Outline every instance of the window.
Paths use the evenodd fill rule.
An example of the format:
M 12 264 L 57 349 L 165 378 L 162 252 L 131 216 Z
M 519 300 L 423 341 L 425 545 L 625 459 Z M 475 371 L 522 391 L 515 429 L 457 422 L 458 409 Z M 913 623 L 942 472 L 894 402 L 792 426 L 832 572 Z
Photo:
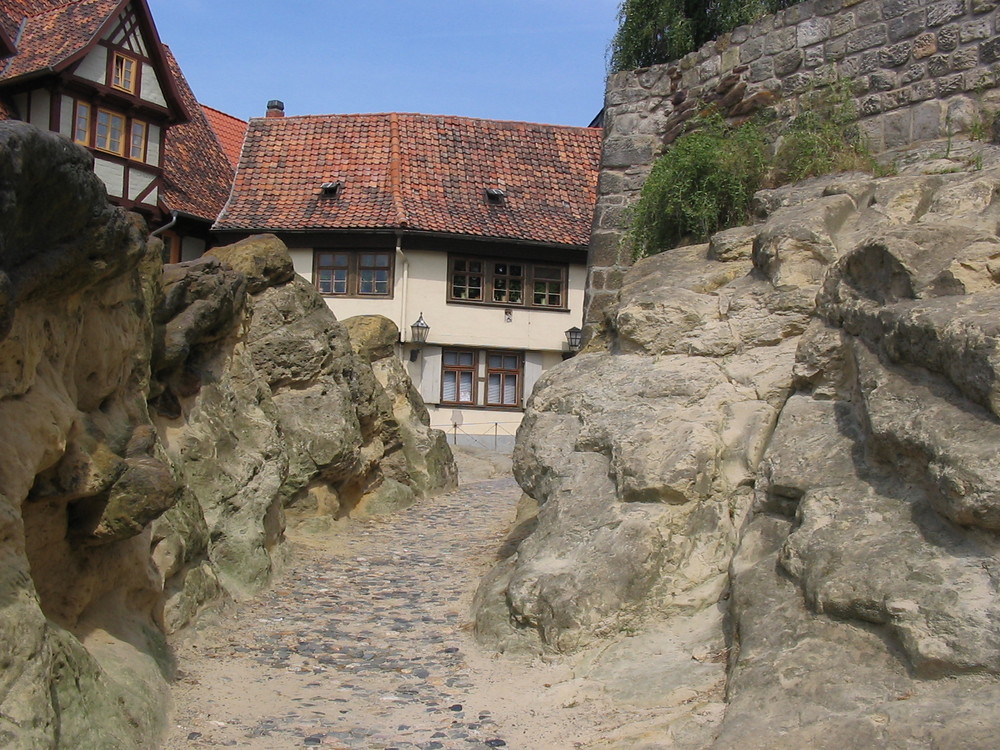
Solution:
M 124 137 L 125 119 L 122 115 L 99 109 L 97 113 L 97 120 L 95 138 L 95 147 L 101 150 L 120 155 L 124 155 Z
M 503 352 L 487 352 L 487 384 L 486 405 L 516 407 L 520 405 L 521 363 L 521 355 L 517 353 Z
M 91 141 L 91 108 L 89 104 L 76 100 L 74 110 L 73 138 L 75 142 L 85 145 L 90 145 Z
M 343 251 L 317 251 L 315 258 L 315 276 L 317 288 L 321 294 L 369 297 L 391 297 L 393 292 L 393 252 Z
M 134 59 L 116 52 L 113 57 L 112 74 L 112 87 L 124 91 L 131 93 L 135 93 L 136 89 L 136 73 L 137 67 L 135 58 Z
M 540 265 L 506 260 L 451 257 L 450 262 L 449 285 L 449 301 L 486 303 L 508 306 L 528 306 L 566 309 L 566 267 L 557 265 Z
M 476 404 L 475 387 L 477 364 L 476 352 L 469 350 L 451 350 L 445 349 L 442 354 L 442 403 L 461 404 Z
M 141 161 L 145 161 L 148 128 L 146 123 L 138 120 L 133 120 L 131 127 L 131 135 L 129 153 L 130 158 Z

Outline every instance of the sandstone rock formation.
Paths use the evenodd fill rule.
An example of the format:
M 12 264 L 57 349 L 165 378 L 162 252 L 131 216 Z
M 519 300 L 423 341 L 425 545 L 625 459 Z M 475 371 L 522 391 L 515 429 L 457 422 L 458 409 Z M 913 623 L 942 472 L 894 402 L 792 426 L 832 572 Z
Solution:
M 759 224 L 717 234 L 708 245 L 675 249 L 635 264 L 586 351 L 547 374 L 534 390 L 515 450 L 515 474 L 527 494 L 540 503 L 536 529 L 484 582 L 477 597 L 477 633 L 496 649 L 575 651 L 603 641 L 587 667 L 606 692 L 659 711 L 659 720 L 621 731 L 606 747 L 774 748 L 992 747 L 1000 724 L 991 707 L 1000 696 L 1000 637 L 998 556 L 1000 416 L 997 305 L 1000 300 L 1000 158 L 988 151 L 983 171 L 931 174 L 912 171 L 888 179 L 844 174 L 758 194 Z
M 267 584 L 284 555 L 284 507 L 321 495 L 327 512 L 338 516 L 394 509 L 454 483 L 455 469 L 442 433 L 428 430 L 421 403 L 400 371 L 380 384 L 370 364 L 352 350 L 346 331 L 307 282 L 294 275 L 287 249 L 272 236 L 252 239 L 188 263 L 163 267 L 159 240 L 147 240 L 142 220 L 110 205 L 85 151 L 62 138 L 16 122 L 0 122 L 0 553 L 3 559 L 0 609 L 0 745 L 9 749 L 151 747 L 166 715 L 166 684 L 173 667 L 163 634 L 182 627 L 218 596 L 250 594 Z

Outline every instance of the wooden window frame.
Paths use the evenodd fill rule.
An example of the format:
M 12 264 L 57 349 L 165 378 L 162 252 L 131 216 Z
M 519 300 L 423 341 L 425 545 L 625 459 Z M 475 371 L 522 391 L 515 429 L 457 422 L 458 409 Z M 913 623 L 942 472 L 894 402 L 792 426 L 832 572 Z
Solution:
M 440 404 L 459 406 L 478 406 L 478 395 L 479 351 L 474 349 L 456 348 L 444 348 L 442 352 L 442 363 Z M 459 373 L 471 373 L 471 400 L 461 400 L 461 391 Z M 447 360 L 450 353 L 472 355 L 472 365 L 447 365 Z M 445 396 L 445 382 L 448 373 L 455 373 L 455 386 L 456 400 L 447 400 Z
M 81 100 L 73 99 L 72 128 L 73 142 L 86 146 L 91 146 L 93 142 L 93 125 L 94 121 L 93 114 L 94 108 L 92 104 Z M 81 107 L 86 109 L 84 132 L 85 134 L 83 139 L 78 138 Z
M 395 276 L 395 252 L 391 250 L 377 249 L 370 250 L 318 249 L 314 251 L 313 270 L 314 286 L 321 295 L 330 297 L 360 299 L 374 299 L 385 300 L 394 298 Z M 321 275 L 324 270 L 341 270 L 345 270 L 344 291 L 323 291 Z M 385 270 L 387 274 L 385 293 L 363 292 L 362 289 L 367 282 L 364 278 L 365 272 Z M 388 265 L 382 266 L 374 263 L 370 265 L 362 265 L 363 256 L 386 256 Z M 323 264 L 323 255 L 335 256 L 339 255 L 346 256 L 347 265 Z M 337 280 L 331 277 L 331 284 Z M 375 278 L 374 283 L 379 283 Z
M 93 147 L 102 152 L 124 157 L 126 153 L 126 136 L 128 132 L 128 128 L 129 118 L 122 114 L 109 109 L 97 108 L 97 115 L 94 119 L 94 128 Z M 111 123 L 113 122 L 113 118 L 119 118 L 122 122 L 122 126 L 119 138 L 119 150 L 114 150 L 110 148 Z M 100 126 L 100 117 L 103 113 L 109 116 L 109 135 L 107 141 L 109 147 L 102 147 L 98 133 L 98 129 Z
M 148 151 L 148 146 L 149 124 L 144 121 L 136 119 L 130 119 L 128 130 L 129 134 L 128 151 L 128 157 L 133 160 L 140 161 L 145 163 Z M 137 157 L 135 153 L 135 141 L 136 135 L 135 130 L 137 126 L 141 127 L 140 153 Z
M 524 357 L 522 352 L 498 350 L 487 350 L 484 354 L 486 375 L 484 401 L 486 406 L 492 408 L 513 408 L 520 409 L 522 405 L 524 376 Z M 515 403 L 504 403 L 504 397 L 506 380 L 511 377 L 515 378 Z M 500 379 L 500 401 L 490 401 L 490 383 L 491 375 L 497 375 Z M 505 357 L 515 357 L 517 361 L 516 367 L 512 369 L 503 366 Z M 492 367 L 490 363 L 490 357 L 501 357 L 501 367 Z
M 111 65 L 109 82 L 113 89 L 135 95 L 138 91 L 139 71 L 140 67 L 139 60 L 134 56 L 117 51 L 113 51 Z M 125 79 L 126 67 L 129 63 L 131 67 L 131 77 L 127 79 L 121 84 L 117 83 L 120 77 Z M 119 63 L 121 63 L 121 69 L 122 75 L 119 77 Z
M 451 255 L 448 261 L 447 302 L 500 307 L 513 307 L 543 310 L 568 311 L 568 264 L 554 262 L 534 262 L 515 259 L 511 260 L 486 256 Z M 549 285 L 558 284 L 561 303 L 557 305 L 535 303 L 535 268 L 549 270 L 554 269 L 559 271 L 559 279 L 539 278 L 536 283 Z M 469 277 L 477 277 L 480 281 L 481 299 L 469 298 L 456 293 L 457 289 L 470 289 Z M 496 265 L 521 266 L 522 276 L 512 276 L 508 273 L 500 274 L 496 272 Z M 509 282 L 513 278 L 521 281 L 520 301 L 511 301 L 510 296 L 511 291 Z M 481 263 L 481 272 L 476 272 L 468 270 L 469 263 Z M 506 281 L 505 288 L 497 290 L 496 280 Z M 506 296 L 505 300 L 495 300 L 498 290 Z M 553 293 L 550 286 L 545 293 L 548 299 Z M 456 277 L 465 278 L 464 283 L 456 283 Z

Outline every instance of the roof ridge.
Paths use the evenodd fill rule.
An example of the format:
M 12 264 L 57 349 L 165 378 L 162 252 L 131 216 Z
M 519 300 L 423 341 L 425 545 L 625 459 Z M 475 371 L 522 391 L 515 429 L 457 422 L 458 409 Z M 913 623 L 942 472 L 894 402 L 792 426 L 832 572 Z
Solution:
M 390 163 L 389 167 L 390 187 L 394 213 L 398 227 L 405 227 L 409 224 L 403 206 L 401 168 L 400 139 L 398 113 L 389 113 L 390 135 Z
M 262 120 L 271 120 L 279 123 L 284 120 L 326 119 L 333 118 L 372 118 L 381 117 L 441 119 L 463 121 L 477 123 L 490 123 L 504 125 L 521 125 L 573 131 L 595 131 L 600 132 L 600 128 L 595 127 L 535 122 L 531 121 L 475 117 L 462 115 L 433 114 L 414 112 L 371 112 L 367 113 L 331 113 L 288 115 L 279 118 L 262 116 L 251 117 L 249 121 Z

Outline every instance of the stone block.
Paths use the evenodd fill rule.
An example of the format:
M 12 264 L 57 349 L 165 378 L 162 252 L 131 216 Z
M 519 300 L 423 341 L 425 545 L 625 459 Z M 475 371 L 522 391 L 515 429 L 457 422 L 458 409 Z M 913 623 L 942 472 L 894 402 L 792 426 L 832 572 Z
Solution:
M 830 37 L 840 36 L 853 30 L 857 27 L 856 18 L 854 12 L 843 12 L 831 17 L 830 20 Z
M 598 195 L 605 196 L 615 194 L 621 194 L 624 190 L 624 177 L 623 173 L 604 170 L 599 174 L 598 187 Z
M 964 79 L 962 73 L 957 73 L 941 78 L 938 82 L 938 96 L 943 97 L 951 96 L 964 91 Z
M 658 65 L 636 71 L 636 76 L 638 84 L 644 89 L 649 89 L 657 84 L 665 72 L 665 66 Z
M 962 24 L 960 28 L 960 42 L 965 43 L 987 38 L 991 35 L 990 25 L 988 20 L 981 18 Z M 939 45 L 940 43 L 940 34 L 939 36 Z
M 918 10 L 890 20 L 887 24 L 887 29 L 888 37 L 890 42 L 897 42 L 903 39 L 912 38 L 925 29 L 925 12 L 922 10 Z
M 869 77 L 869 87 L 871 91 L 879 92 L 890 91 L 896 87 L 896 77 L 894 73 L 887 71 L 879 71 L 872 73 Z
M 740 52 L 739 48 L 735 46 L 732 46 L 721 53 L 721 73 L 725 74 L 731 71 L 740 64 Z
M 944 0 L 946 1 L 933 4 L 927 7 L 927 26 L 934 27 L 942 25 L 963 16 L 965 12 L 965 5 L 963 0 Z
M 827 16 L 837 12 L 843 7 L 843 0 L 816 0 L 815 5 L 815 14 L 821 16 Z
M 898 67 L 907 63 L 910 59 L 913 47 L 913 43 L 907 41 L 898 43 L 879 50 L 879 59 L 882 67 Z
M 626 209 L 624 205 L 614 205 L 598 204 L 595 211 L 595 224 L 599 229 L 608 230 L 620 230 L 624 231 L 627 227 Z
M 804 59 L 803 63 L 804 67 L 812 69 L 822 64 L 825 60 L 823 45 L 816 45 L 804 50 Z
M 886 44 L 888 40 L 886 26 L 883 22 L 869 27 L 862 28 L 850 33 L 845 37 L 847 41 L 847 51 L 849 54 Z
M 953 70 L 969 70 L 976 67 L 978 63 L 978 54 L 976 48 L 963 48 L 951 54 L 951 66 Z
M 911 138 L 915 141 L 929 140 L 943 136 L 941 125 L 941 104 L 937 101 L 927 101 L 914 108 L 913 114 Z
M 721 64 L 721 58 L 718 56 L 711 56 L 703 62 L 697 67 L 700 82 L 703 84 L 718 76 L 720 72 Z
M 875 116 L 863 120 L 858 123 L 859 132 L 863 140 L 873 152 L 878 152 L 885 150 L 882 116 Z
M 883 116 L 883 126 L 884 144 L 886 148 L 893 148 L 906 145 L 911 142 L 912 114 L 911 109 L 905 108 Z
M 910 104 L 910 86 L 902 88 L 884 93 L 882 97 L 883 107 L 883 111 L 889 111 Z
M 884 19 L 896 18 L 915 10 L 919 8 L 920 4 L 919 0 L 885 0 L 882 5 L 882 14 Z
M 626 167 L 638 164 L 650 164 L 655 156 L 656 140 L 648 136 L 642 137 L 610 137 L 605 140 L 602 161 L 602 168 Z
M 971 5 L 972 14 L 981 14 L 990 12 L 996 9 L 998 5 L 997 0 L 972 0 Z
M 805 55 L 801 49 L 790 49 L 775 56 L 773 65 L 774 75 L 778 77 L 783 77 L 792 73 L 799 69 L 802 64 Z
M 783 80 L 781 84 L 781 92 L 783 96 L 790 96 L 803 93 L 809 89 L 814 77 L 808 73 L 800 72 L 792 74 Z
M 847 35 L 827 42 L 824 48 L 825 59 L 829 61 L 838 61 L 844 58 L 847 53 Z
M 870 50 L 863 53 L 858 57 L 859 65 L 858 69 L 860 74 L 866 75 L 874 72 L 881 67 L 881 60 L 879 52 L 874 50 Z
M 924 78 L 926 73 L 925 65 L 922 63 L 914 63 L 906 68 L 900 75 L 899 79 L 900 85 L 907 85 Z
M 803 21 L 796 26 L 796 42 L 799 47 L 805 47 L 825 41 L 831 36 L 831 19 L 826 17 L 814 17 Z
M 981 63 L 986 64 L 994 63 L 1000 60 L 1000 37 L 996 37 L 979 45 L 979 58 Z
M 964 91 L 977 91 L 994 85 L 997 78 L 993 71 L 977 69 L 966 71 L 963 75 Z
M 750 25 L 744 25 L 738 27 L 732 31 L 730 36 L 731 40 L 734 45 L 740 45 L 747 41 L 750 35 Z
M 939 29 L 937 33 L 937 43 L 939 51 L 948 52 L 957 48 L 959 44 L 960 32 L 957 25 L 952 24 Z
M 937 52 L 937 42 L 936 35 L 932 32 L 925 32 L 916 37 L 913 43 L 913 47 L 912 54 L 915 59 L 921 59 L 929 57 Z
M 785 28 L 768 33 L 765 40 L 765 53 L 772 55 L 791 49 L 796 45 L 797 37 L 795 28 Z
M 882 112 L 882 100 L 880 95 L 876 94 L 863 98 L 858 106 L 858 111 L 862 117 L 871 116 Z
M 882 6 L 880 0 L 864 0 L 866 1 L 856 6 L 853 11 L 856 16 L 857 27 L 860 28 L 878 23 L 883 20 L 882 13 Z
M 938 93 L 937 81 L 931 79 L 927 79 L 915 83 L 911 86 L 909 95 L 911 102 L 916 102 L 928 100 L 936 97 Z
M 588 251 L 588 264 L 592 267 L 608 267 L 617 265 L 622 252 L 621 232 L 595 231 L 592 235 Z
M 756 61 L 750 65 L 749 72 L 749 80 L 755 83 L 763 81 L 768 79 L 774 77 L 774 73 L 773 58 L 767 57 Z
M 940 54 L 936 54 L 927 59 L 927 65 L 928 75 L 933 78 L 941 77 L 951 72 L 949 56 Z

